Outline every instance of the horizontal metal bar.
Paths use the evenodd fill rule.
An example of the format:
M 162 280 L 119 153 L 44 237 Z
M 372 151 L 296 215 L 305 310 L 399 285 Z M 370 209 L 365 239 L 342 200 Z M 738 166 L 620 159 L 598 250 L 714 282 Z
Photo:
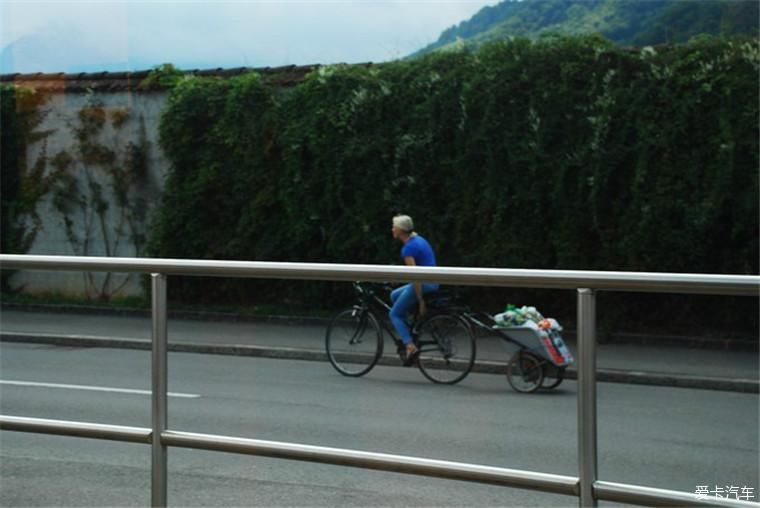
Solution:
M 0 269 L 93 271 L 156 273 L 179 275 L 337 281 L 392 281 L 435 282 L 454 285 L 524 287 L 561 289 L 575 289 L 581 287 L 600 290 L 735 295 L 760 296 L 760 276 L 752 275 L 690 274 L 645 272 L 613 272 L 558 270 L 527 270 L 492 268 L 440 267 L 418 267 L 347 264 L 262 262 L 135 258 L 19 255 L 1 254 Z
M 648 506 L 678 507 L 687 506 L 710 506 L 731 507 L 760 508 L 760 503 L 727 498 L 719 498 L 711 495 L 705 498 L 698 498 L 696 494 L 670 490 L 647 487 L 603 481 L 596 481 L 593 488 L 595 497 L 600 500 Z
M 16 431 L 77 437 L 149 444 L 151 443 L 151 430 L 146 428 L 90 423 L 23 417 L 0 415 L 0 430 Z
M 575 477 L 447 461 L 326 447 L 166 430 L 161 435 L 162 443 L 167 446 L 245 454 L 385 471 L 488 484 L 575 496 L 579 496 L 579 480 Z M 151 429 L 145 428 L 0 415 L 0 430 L 37 433 L 147 444 L 151 443 Z M 597 480 L 593 485 L 594 497 L 599 500 L 650 506 L 706 506 L 760 508 L 760 503 L 717 497 L 697 498 L 697 494 Z
M 245 454 L 385 471 L 521 488 L 574 496 L 578 496 L 578 478 L 551 474 L 462 463 L 352 450 L 299 444 L 201 434 L 167 430 L 161 434 L 163 444 L 170 446 Z

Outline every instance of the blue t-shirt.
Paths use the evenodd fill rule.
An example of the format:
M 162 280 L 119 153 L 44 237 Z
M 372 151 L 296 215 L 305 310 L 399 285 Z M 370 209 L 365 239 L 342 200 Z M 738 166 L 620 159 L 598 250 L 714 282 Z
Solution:
M 432 248 L 428 242 L 422 237 L 418 235 L 414 235 L 403 245 L 401 252 L 401 257 L 405 258 L 410 256 L 414 258 L 416 265 L 421 266 L 436 266 L 436 259 Z

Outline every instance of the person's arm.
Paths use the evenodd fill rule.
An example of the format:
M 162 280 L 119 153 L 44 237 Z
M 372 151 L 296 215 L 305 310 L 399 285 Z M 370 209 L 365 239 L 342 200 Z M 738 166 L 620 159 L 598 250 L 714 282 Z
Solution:
M 422 284 L 416 281 L 413 285 L 419 304 L 419 310 L 420 316 L 424 316 L 426 313 L 426 304 L 423 298 Z M 404 261 L 407 266 L 417 266 L 414 257 L 410 256 L 405 256 Z

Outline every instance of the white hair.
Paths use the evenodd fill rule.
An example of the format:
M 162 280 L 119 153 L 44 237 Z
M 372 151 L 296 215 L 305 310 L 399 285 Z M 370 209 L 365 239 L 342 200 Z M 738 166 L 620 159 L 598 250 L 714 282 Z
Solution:
M 393 226 L 407 233 L 412 233 L 414 228 L 413 221 L 411 217 L 407 215 L 398 215 L 393 217 Z

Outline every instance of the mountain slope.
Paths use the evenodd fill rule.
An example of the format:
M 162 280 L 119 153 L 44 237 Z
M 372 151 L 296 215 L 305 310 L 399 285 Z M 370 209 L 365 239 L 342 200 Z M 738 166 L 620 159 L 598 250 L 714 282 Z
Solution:
M 634 37 L 631 42 L 638 45 L 653 44 L 661 42 L 682 42 L 697 34 L 704 33 L 715 35 L 758 35 L 759 2 L 754 1 L 717 1 L 675 2 L 664 10 L 651 25 Z
M 706 33 L 717 35 L 751 34 L 758 35 L 758 0 L 506 0 L 492 7 L 485 7 L 470 19 L 444 31 L 436 42 L 419 51 L 417 55 L 422 54 L 459 43 L 476 46 L 491 40 L 512 37 L 524 37 L 535 38 L 547 33 L 577 34 L 590 33 L 600 33 L 609 39 L 623 45 L 644 45 L 671 42 L 682 42 L 697 34 Z

